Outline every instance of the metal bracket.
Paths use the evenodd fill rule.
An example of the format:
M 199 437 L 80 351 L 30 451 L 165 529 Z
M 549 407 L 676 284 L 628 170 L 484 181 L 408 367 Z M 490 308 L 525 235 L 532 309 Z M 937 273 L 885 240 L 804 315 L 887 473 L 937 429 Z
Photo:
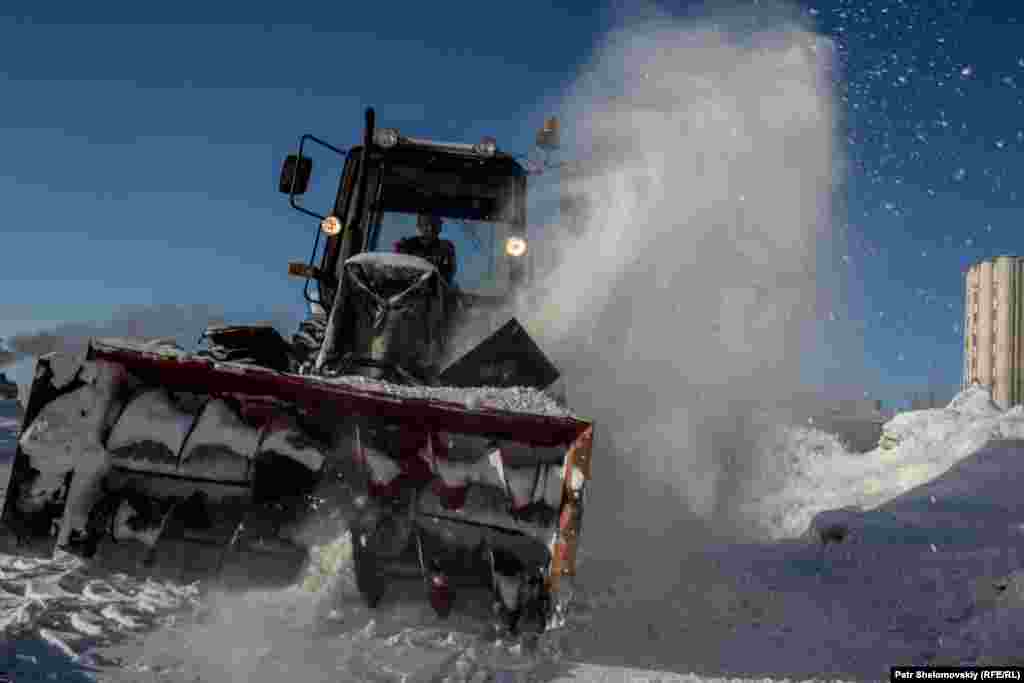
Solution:
M 323 140 L 310 134 L 304 134 L 300 139 L 298 154 L 299 159 L 303 159 L 303 150 L 307 140 L 311 141 L 334 152 L 340 156 L 345 157 L 348 151 L 337 148 Z M 298 174 L 293 175 L 289 196 L 289 203 L 292 208 L 300 212 L 315 218 L 322 220 L 326 217 L 309 210 L 297 203 L 295 190 L 298 177 Z
M 347 150 L 340 149 L 311 134 L 305 134 L 301 136 L 297 154 L 300 160 L 303 156 L 303 152 L 307 140 L 311 141 L 334 152 L 344 158 L 347 154 Z M 325 217 L 300 205 L 296 201 L 295 189 L 298 175 L 293 175 L 289 196 L 289 204 L 293 209 L 322 221 Z M 315 269 L 314 265 L 320 241 L 320 230 L 318 226 L 308 267 Z M 307 278 L 303 289 L 303 298 L 309 303 L 323 304 L 319 299 L 313 299 L 309 292 L 310 278 Z

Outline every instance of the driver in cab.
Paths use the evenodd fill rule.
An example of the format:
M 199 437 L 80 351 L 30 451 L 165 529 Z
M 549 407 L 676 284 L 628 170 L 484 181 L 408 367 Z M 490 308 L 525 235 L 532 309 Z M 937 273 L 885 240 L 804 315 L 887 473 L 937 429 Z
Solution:
M 444 279 L 446 284 L 451 286 L 456 269 L 455 245 L 451 241 L 439 238 L 442 226 L 441 219 L 429 214 L 419 214 L 417 218 L 417 229 L 418 235 L 400 239 L 394 246 L 396 252 L 421 257 L 432 263 L 438 270 Z

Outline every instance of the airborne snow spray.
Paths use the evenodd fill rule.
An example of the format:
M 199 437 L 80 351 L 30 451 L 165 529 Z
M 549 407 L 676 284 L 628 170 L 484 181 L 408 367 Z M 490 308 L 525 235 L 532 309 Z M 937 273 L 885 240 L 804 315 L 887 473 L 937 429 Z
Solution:
M 778 423 L 764 417 L 763 409 L 801 390 L 802 361 L 818 311 L 835 310 L 816 268 L 821 249 L 829 245 L 837 160 L 831 80 L 832 43 L 782 19 L 765 31 L 716 17 L 714 21 L 654 19 L 608 35 L 563 101 L 563 160 L 578 161 L 569 188 L 584 198 L 583 226 L 578 238 L 550 226 L 543 232 L 558 235 L 559 266 L 545 279 L 542 305 L 522 313 L 541 345 L 564 372 L 571 408 L 598 424 L 593 481 L 584 518 L 582 580 L 587 577 L 586 559 L 635 558 L 627 570 L 655 596 L 668 587 L 652 576 L 665 571 L 665 581 L 678 581 L 678 561 L 708 537 L 756 533 L 756 521 L 740 516 L 740 504 L 759 487 L 770 485 L 774 467 L 760 445 Z

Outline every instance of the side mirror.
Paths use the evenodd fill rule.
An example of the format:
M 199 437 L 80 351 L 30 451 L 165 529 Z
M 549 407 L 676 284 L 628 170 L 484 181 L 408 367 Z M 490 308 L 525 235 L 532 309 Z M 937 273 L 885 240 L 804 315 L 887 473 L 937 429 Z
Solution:
M 286 157 L 283 163 L 279 181 L 279 191 L 284 194 L 302 195 L 307 191 L 312 171 L 313 162 L 310 157 L 291 154 Z

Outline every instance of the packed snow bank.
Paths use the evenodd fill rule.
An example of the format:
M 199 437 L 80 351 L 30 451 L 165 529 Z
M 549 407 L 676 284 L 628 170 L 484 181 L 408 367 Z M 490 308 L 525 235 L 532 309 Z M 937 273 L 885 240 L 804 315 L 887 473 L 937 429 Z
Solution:
M 988 391 L 980 386 L 972 386 L 958 395 L 946 408 L 906 412 L 896 416 L 884 426 L 883 445 L 865 454 L 848 454 L 840 443 L 812 430 L 801 428 L 787 430 L 774 453 L 768 451 L 761 453 L 782 468 L 784 483 L 781 488 L 749 502 L 746 507 L 752 517 L 760 519 L 765 532 L 773 539 L 796 538 L 807 532 L 815 515 L 824 511 L 852 508 L 864 510 L 879 508 L 880 514 L 890 509 L 885 504 L 934 479 L 975 454 L 992 440 L 1024 438 L 1024 409 L 1019 407 L 1003 412 L 994 404 Z M 964 497 L 974 484 L 972 466 L 966 464 L 961 472 Z M 996 457 L 1002 467 L 1014 468 L 1013 457 L 993 455 L 1002 452 L 998 448 L 987 455 L 979 455 L 978 459 Z
M 968 620 L 945 640 L 943 656 L 950 661 L 961 661 L 964 653 L 970 653 L 972 660 L 980 665 L 999 666 L 1024 666 L 1024 571 L 1017 569 L 1004 576 L 994 579 L 986 577 L 976 582 L 974 607 Z

